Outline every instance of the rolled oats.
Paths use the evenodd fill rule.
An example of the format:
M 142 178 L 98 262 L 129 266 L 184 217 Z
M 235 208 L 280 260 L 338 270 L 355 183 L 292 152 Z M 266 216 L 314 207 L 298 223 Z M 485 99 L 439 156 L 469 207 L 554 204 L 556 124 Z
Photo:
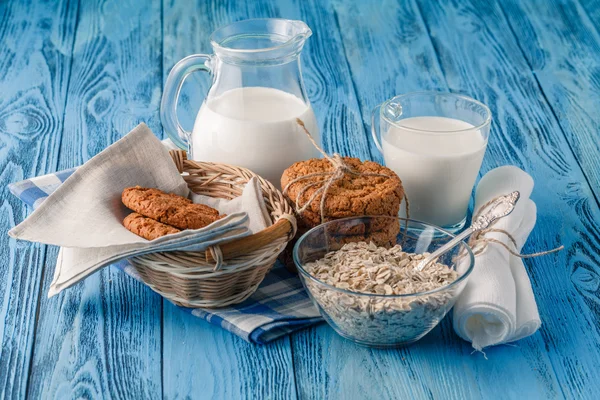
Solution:
M 306 271 L 320 281 L 337 288 L 349 291 L 345 293 L 331 289 L 306 279 L 307 287 L 328 318 L 345 335 L 365 343 L 391 344 L 416 340 L 426 333 L 442 319 L 454 302 L 454 288 L 424 295 L 389 298 L 376 296 L 365 296 L 360 294 L 395 295 L 407 295 L 424 292 L 447 286 L 458 278 L 456 271 L 441 263 L 433 263 L 421 272 L 416 269 L 416 264 L 429 254 L 417 254 L 404 252 L 399 244 L 391 248 L 378 247 L 373 243 L 358 242 L 345 244 L 340 250 L 328 253 L 321 259 L 305 265 Z

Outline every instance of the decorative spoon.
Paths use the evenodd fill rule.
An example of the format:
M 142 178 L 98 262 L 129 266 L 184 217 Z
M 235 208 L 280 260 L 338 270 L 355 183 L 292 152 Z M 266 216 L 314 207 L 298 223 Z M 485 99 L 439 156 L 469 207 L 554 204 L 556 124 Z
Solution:
M 517 190 L 509 194 L 501 196 L 485 207 L 481 210 L 480 214 L 472 225 L 461 233 L 417 264 L 416 268 L 421 271 L 429 264 L 436 259 L 449 251 L 462 241 L 474 233 L 487 228 L 491 223 L 500 218 L 508 216 L 514 209 L 521 195 Z

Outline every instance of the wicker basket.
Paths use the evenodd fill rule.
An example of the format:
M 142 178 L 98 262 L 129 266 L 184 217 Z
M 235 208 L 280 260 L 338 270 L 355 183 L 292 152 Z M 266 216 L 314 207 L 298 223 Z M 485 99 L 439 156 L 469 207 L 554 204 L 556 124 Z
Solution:
M 185 151 L 170 151 L 171 156 L 191 191 L 199 194 L 229 199 L 239 197 L 246 183 L 253 177 L 258 177 L 272 224 L 262 231 L 221 245 L 212 247 L 205 252 L 159 252 L 128 259 L 146 284 L 159 294 L 177 304 L 186 307 L 203 307 L 212 308 L 223 307 L 241 302 L 253 294 L 275 262 L 277 257 L 296 232 L 296 221 L 290 206 L 282 194 L 270 183 L 245 168 L 213 163 L 192 161 L 187 160 Z

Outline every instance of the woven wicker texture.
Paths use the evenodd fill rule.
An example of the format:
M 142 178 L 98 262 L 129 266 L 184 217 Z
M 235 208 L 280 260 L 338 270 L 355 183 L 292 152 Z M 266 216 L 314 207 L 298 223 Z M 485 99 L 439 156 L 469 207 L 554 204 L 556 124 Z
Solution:
M 212 247 L 205 252 L 158 252 L 128 259 L 145 283 L 155 291 L 178 305 L 190 307 L 218 308 L 242 302 L 255 292 L 258 286 L 275 263 L 277 257 L 296 233 L 296 221 L 292 209 L 280 191 L 267 181 L 244 168 L 221 164 L 194 161 L 188 160 L 184 151 L 170 151 L 171 156 L 191 191 L 195 193 L 215 197 L 230 199 L 240 196 L 246 183 L 253 177 L 258 177 L 272 224 L 261 232 L 220 245 Z

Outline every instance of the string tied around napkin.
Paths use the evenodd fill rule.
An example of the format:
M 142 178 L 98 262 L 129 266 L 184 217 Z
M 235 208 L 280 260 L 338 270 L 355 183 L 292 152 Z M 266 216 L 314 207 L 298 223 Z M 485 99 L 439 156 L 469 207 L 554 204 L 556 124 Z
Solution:
M 544 251 L 527 254 L 522 254 L 512 249 L 502 241 L 486 236 L 489 233 L 499 233 L 505 235 L 516 249 L 518 245 L 516 240 L 510 233 L 503 229 L 493 228 L 499 220 L 496 221 L 492 222 L 489 227 L 476 232 L 472 234 L 468 242 L 469 245 L 473 251 L 473 255 L 476 257 L 484 252 L 490 243 L 498 244 L 505 248 L 511 255 L 521 258 L 534 258 L 554 253 L 563 250 L 564 246 L 562 245 L 556 248 Z M 472 220 L 475 221 L 487 207 L 499 199 L 499 197 L 496 197 L 482 205 L 473 216 Z
M 316 177 L 324 177 L 322 180 L 305 185 L 297 194 L 294 204 L 296 214 L 302 214 L 314 202 L 319 195 L 321 195 L 320 206 L 320 213 L 321 223 L 325 223 L 325 208 L 327 196 L 332 185 L 347 174 L 357 177 L 361 176 L 365 177 L 369 176 L 391 178 L 390 175 L 375 173 L 361 173 L 354 170 L 344 162 L 342 157 L 336 153 L 332 155 L 327 154 L 316 142 L 301 119 L 297 118 L 296 121 L 313 145 L 334 167 L 334 171 L 311 173 L 298 177 L 290 181 L 283 189 L 283 194 L 287 195 L 289 189 L 293 184 Z M 316 186 L 320 186 L 303 205 L 300 204 L 303 195 L 311 188 Z M 404 193 L 404 199 L 406 203 L 406 213 L 408 219 L 409 217 L 409 206 L 408 199 Z

